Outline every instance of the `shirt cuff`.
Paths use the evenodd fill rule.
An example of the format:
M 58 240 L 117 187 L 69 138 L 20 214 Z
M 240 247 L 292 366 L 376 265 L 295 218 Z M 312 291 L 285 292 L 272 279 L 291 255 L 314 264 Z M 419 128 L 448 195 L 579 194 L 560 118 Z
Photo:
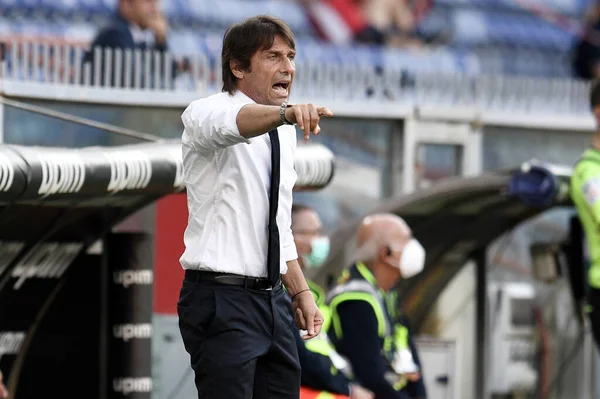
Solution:
M 284 245 L 282 249 L 282 253 L 284 257 L 284 260 L 287 262 L 298 259 L 297 251 L 296 248 L 295 243 L 290 244 L 292 245 Z

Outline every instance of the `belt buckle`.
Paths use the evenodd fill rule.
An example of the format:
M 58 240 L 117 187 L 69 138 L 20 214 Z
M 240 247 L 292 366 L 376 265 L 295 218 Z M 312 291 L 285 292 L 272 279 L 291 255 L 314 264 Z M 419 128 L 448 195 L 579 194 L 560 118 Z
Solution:
M 270 287 L 264 288 L 257 288 L 260 290 L 265 291 L 269 291 L 273 290 L 273 287 L 271 285 Z M 258 285 L 261 281 L 261 280 L 265 281 L 264 280 L 258 277 L 255 277 L 255 283 Z

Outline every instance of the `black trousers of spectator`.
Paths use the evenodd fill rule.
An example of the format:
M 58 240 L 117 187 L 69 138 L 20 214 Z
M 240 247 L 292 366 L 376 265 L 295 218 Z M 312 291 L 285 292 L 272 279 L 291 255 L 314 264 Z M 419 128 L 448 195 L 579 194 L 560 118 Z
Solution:
M 190 354 L 199 399 L 298 399 L 300 387 L 300 368 L 294 333 L 294 325 L 290 298 L 280 284 L 271 290 L 256 290 L 241 286 L 226 285 L 210 281 L 199 281 L 186 272 L 178 303 L 179 326 L 186 351 Z

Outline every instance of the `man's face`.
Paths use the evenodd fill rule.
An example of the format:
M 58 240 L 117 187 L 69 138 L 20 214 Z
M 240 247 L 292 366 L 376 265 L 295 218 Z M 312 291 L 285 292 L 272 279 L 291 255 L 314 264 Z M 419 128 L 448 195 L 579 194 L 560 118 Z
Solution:
M 268 49 L 257 51 L 251 58 L 250 63 L 250 67 L 247 71 L 233 70 L 234 75 L 238 78 L 238 84 L 237 88 L 259 104 L 280 106 L 285 101 L 289 98 L 295 71 L 295 52 L 280 36 L 276 36 L 272 46 Z
M 302 210 L 293 216 L 292 231 L 295 241 L 297 247 L 298 255 L 301 256 L 309 254 L 312 249 L 312 242 L 314 239 L 322 236 L 322 223 L 317 213 L 311 210 Z
M 145 29 L 149 27 L 151 21 L 156 18 L 159 14 L 158 0 L 126 0 L 126 2 L 130 8 L 130 14 L 133 22 L 140 26 L 140 28 Z

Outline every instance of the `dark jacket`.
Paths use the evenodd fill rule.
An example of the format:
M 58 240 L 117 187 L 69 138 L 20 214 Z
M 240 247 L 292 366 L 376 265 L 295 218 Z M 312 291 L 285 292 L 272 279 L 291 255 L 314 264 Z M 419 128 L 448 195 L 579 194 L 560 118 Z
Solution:
M 141 76 L 140 83 L 140 88 L 151 87 L 172 87 L 173 80 L 176 74 L 177 65 L 175 61 L 171 61 L 171 72 L 166 82 L 164 82 L 164 69 L 165 63 L 164 54 L 168 51 L 166 43 L 158 44 L 151 48 L 147 47 L 146 43 L 136 43 L 130 30 L 129 23 L 118 13 L 113 22 L 101 30 L 94 39 L 89 50 L 84 54 L 83 65 L 90 62 L 91 78 L 91 84 L 94 85 L 95 73 L 95 48 L 99 46 L 102 50 L 100 62 L 100 82 L 96 82 L 97 85 L 105 86 L 105 73 L 104 48 L 127 50 L 142 50 L 141 65 L 137 69 L 135 63 L 135 57 L 132 52 L 130 71 L 130 87 L 135 87 L 135 70 L 138 69 Z M 121 71 L 119 82 L 115 82 L 116 77 L 115 70 L 115 57 L 114 52 L 110 61 L 113 68 L 110 78 L 109 85 L 113 87 L 124 87 L 126 82 L 125 79 L 126 63 L 125 54 L 123 51 L 120 66 Z M 160 61 L 156 64 L 153 52 L 150 59 L 150 77 L 145 76 L 145 50 L 159 51 L 160 57 Z M 156 68 L 160 68 L 160 82 L 154 82 Z M 85 79 L 85 68 L 82 68 L 82 79 Z
M 410 399 L 405 390 L 397 391 L 385 377 L 386 373 L 392 371 L 391 363 L 382 353 L 385 341 L 378 334 L 378 321 L 372 306 L 364 300 L 348 300 L 338 305 L 337 309 L 344 337 L 337 337 L 332 327 L 328 332 L 338 352 L 347 358 L 351 364 L 357 383 L 373 392 L 376 399 Z M 350 270 L 348 276 L 350 280 L 366 280 L 354 265 Z M 393 320 L 387 308 L 384 307 L 388 323 L 392 325 Z

